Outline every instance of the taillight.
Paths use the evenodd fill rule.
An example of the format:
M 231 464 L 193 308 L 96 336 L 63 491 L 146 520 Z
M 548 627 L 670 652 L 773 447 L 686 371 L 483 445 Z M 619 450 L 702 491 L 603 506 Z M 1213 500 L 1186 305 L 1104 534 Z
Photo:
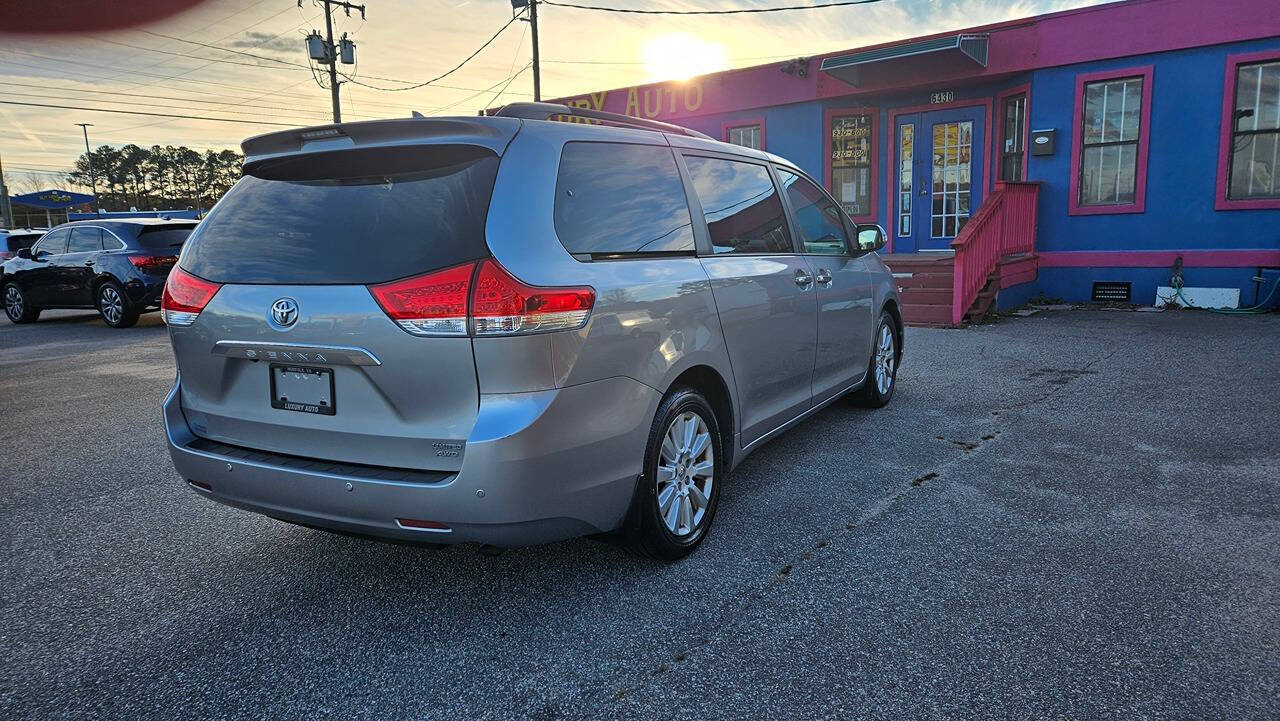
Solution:
M 369 290 L 382 309 L 407 332 L 420 336 L 497 336 L 575 329 L 584 325 L 594 304 L 595 292 L 591 287 L 546 288 L 527 285 L 514 277 L 492 258 L 478 262 L 472 262 L 419 276 L 370 286 Z
M 471 310 L 474 334 L 478 336 L 504 335 L 576 329 L 585 323 L 594 303 L 595 291 L 589 287 L 561 288 L 547 288 L 530 286 L 515 278 L 492 258 L 483 260 L 476 277 Z
M 467 332 L 467 306 L 471 279 L 476 262 L 469 263 L 415 277 L 369 286 L 370 291 L 383 310 L 407 332 L 420 336 L 465 336 Z
M 154 256 L 143 256 L 133 255 L 129 257 L 130 263 L 139 269 L 148 270 L 153 270 L 174 265 L 178 260 L 178 256 L 174 255 Z
M 180 327 L 191 326 L 203 309 L 220 289 L 221 285 L 196 277 L 179 268 L 174 268 L 166 280 L 161 302 L 162 316 L 166 324 Z

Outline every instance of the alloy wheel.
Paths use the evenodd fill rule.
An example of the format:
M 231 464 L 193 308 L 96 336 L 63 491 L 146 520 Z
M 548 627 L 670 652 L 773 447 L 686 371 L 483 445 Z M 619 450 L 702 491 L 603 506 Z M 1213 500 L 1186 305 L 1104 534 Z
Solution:
M 664 435 L 657 468 L 656 487 L 659 513 L 668 531 L 678 537 L 687 537 L 699 528 L 709 509 L 715 475 L 715 454 L 708 425 L 699 413 L 687 411 L 673 418 Z
M 887 395 L 894 381 L 895 343 L 894 335 L 887 323 L 880 326 L 874 362 L 876 388 L 881 395 Z
M 6 311 L 11 319 L 21 318 L 24 311 L 24 303 L 22 295 L 20 291 L 16 286 L 10 285 L 5 291 L 5 303 Z
M 112 325 L 118 324 L 121 320 L 123 316 L 123 301 L 119 294 L 114 287 L 109 285 L 104 287 L 100 292 L 100 308 L 103 315 L 107 322 Z

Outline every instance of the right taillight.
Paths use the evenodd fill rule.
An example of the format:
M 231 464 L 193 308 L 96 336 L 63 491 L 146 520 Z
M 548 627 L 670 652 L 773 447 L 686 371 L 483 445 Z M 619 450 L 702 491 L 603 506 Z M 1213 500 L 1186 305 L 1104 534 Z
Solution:
M 589 287 L 550 288 L 530 286 L 515 278 L 492 258 L 401 280 L 369 286 L 369 290 L 382 309 L 407 332 L 420 336 L 501 336 L 576 329 L 584 325 L 594 305 L 595 291 Z
M 222 285 L 196 277 L 179 268 L 174 268 L 167 277 L 161 301 L 162 316 L 165 323 L 171 326 L 184 327 L 192 324 L 203 309 L 219 290 Z

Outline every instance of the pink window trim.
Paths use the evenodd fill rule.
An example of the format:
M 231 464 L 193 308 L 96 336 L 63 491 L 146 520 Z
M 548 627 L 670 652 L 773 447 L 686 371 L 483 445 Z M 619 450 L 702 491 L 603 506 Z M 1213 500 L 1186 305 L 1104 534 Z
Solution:
M 1073 134 L 1069 192 L 1069 215 L 1101 215 L 1145 212 L 1145 202 L 1149 141 L 1151 133 L 1150 121 L 1153 84 L 1153 65 L 1102 71 L 1076 75 L 1074 110 L 1072 117 Z M 1132 77 L 1141 77 L 1143 81 L 1141 118 L 1135 172 L 1135 194 L 1133 203 L 1109 205 L 1079 205 L 1079 176 L 1083 150 L 1083 136 L 1084 89 L 1086 84 L 1107 80 L 1117 80 Z
M 895 160 L 898 144 L 896 119 L 902 114 L 925 113 L 935 110 L 975 106 L 984 108 L 984 142 L 988 148 L 992 143 L 992 132 L 993 100 L 989 98 L 979 98 L 954 101 L 949 103 L 921 105 L 894 109 L 890 110 L 887 123 L 890 141 L 887 148 L 887 162 L 889 190 L 888 219 L 893 220 L 886 226 L 887 236 L 886 253 L 893 253 L 897 225 L 898 170 Z M 995 176 L 988 163 L 983 162 L 983 175 L 978 188 L 988 187 L 989 180 Z M 977 212 L 977 208 L 971 208 L 971 215 Z
M 997 94 L 993 112 L 998 126 L 993 134 L 992 171 L 990 175 L 992 179 L 992 186 L 988 189 L 993 191 L 995 182 L 999 181 L 999 174 L 1002 164 L 1005 115 L 1004 108 L 1005 100 L 1021 95 L 1025 96 L 1023 127 L 1023 148 L 1022 177 L 1016 180 L 1024 181 L 1027 179 L 1029 155 L 1030 98 L 1031 94 L 1031 87 L 1028 82 Z
M 729 132 L 731 129 L 755 126 L 759 126 L 760 130 L 760 138 L 761 150 L 767 150 L 766 137 L 766 122 L 764 117 L 757 117 L 723 122 L 721 128 L 721 137 L 723 142 L 729 142 Z
M 1229 199 L 1229 172 L 1234 120 L 1234 104 L 1236 90 L 1237 72 L 1240 65 L 1276 60 L 1280 60 L 1280 51 L 1270 50 L 1258 52 L 1227 55 L 1223 95 L 1223 102 L 1220 132 L 1220 142 L 1215 199 L 1215 210 L 1239 210 L 1280 209 L 1280 198 L 1256 199 Z
M 878 156 L 879 110 L 875 106 L 827 108 L 824 113 L 824 184 L 833 197 L 838 197 L 832 186 L 832 152 L 831 131 L 833 117 L 845 115 L 870 115 L 870 170 L 871 186 L 869 194 L 869 213 L 850 217 L 856 223 L 872 223 L 876 221 L 878 204 L 879 172 Z

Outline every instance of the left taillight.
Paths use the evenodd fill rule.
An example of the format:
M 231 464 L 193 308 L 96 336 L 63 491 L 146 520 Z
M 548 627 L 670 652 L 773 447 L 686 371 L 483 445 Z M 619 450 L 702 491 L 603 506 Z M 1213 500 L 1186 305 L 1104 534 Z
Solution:
M 162 316 L 166 324 L 179 327 L 190 326 L 222 286 L 197 277 L 179 268 L 174 268 L 166 280 L 161 302 Z

